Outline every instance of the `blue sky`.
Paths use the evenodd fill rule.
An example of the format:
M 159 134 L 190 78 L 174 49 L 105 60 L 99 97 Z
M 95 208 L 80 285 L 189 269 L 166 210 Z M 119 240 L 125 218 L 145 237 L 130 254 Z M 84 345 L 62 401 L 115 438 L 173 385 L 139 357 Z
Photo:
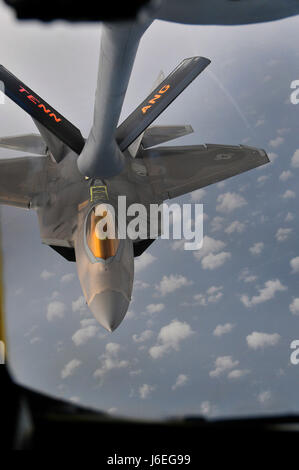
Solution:
M 296 44 L 299 18 L 293 18 L 269 24 L 244 27 L 211 27 L 187 26 L 155 22 L 144 36 L 137 56 L 121 118 L 125 118 L 147 94 L 161 69 L 167 74 L 185 57 L 200 55 L 211 58 L 212 64 L 156 121 L 161 124 L 192 124 L 195 133 L 172 143 L 178 145 L 210 143 L 253 145 L 267 150 L 272 162 L 263 167 L 174 200 L 180 203 L 193 201 L 204 204 L 204 247 L 197 252 L 184 252 L 173 241 L 157 240 L 137 262 L 133 300 L 126 318 L 114 334 L 109 334 L 97 324 L 83 302 L 75 265 L 66 261 L 40 242 L 36 213 L 8 207 L 1 208 L 9 349 L 12 369 L 18 381 L 42 391 L 116 414 L 152 417 L 187 414 L 202 414 L 209 417 L 245 415 L 299 411 L 298 382 L 299 367 L 290 363 L 290 342 L 299 338 L 299 303 L 298 190 L 299 154 L 298 131 L 299 107 L 290 103 L 291 82 L 299 78 L 299 54 Z M 43 25 L 33 22 L 18 25 L 2 5 L 0 55 L 2 63 L 88 135 L 91 126 L 100 34 L 99 25 Z M 1 135 L 10 135 L 36 131 L 30 118 L 14 104 L 7 100 L 0 108 Z M 1 158 L 17 156 L 15 152 L 0 150 Z

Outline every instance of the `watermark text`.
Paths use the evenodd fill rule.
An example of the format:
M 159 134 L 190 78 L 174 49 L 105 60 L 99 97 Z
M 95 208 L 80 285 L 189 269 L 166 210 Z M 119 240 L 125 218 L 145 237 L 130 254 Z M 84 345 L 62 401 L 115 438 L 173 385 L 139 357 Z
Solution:
M 108 203 L 100 203 L 93 208 L 96 219 L 96 236 L 100 239 L 124 239 L 128 237 L 132 240 L 141 240 L 149 238 L 154 239 L 160 236 L 163 239 L 171 239 L 184 241 L 183 246 L 185 250 L 197 250 L 202 247 L 203 239 L 203 204 L 192 203 L 180 205 L 175 203 L 171 204 L 166 203 L 145 205 L 138 203 L 131 204 L 127 208 L 126 201 L 126 196 L 118 196 L 118 203 L 116 207 Z
M 290 97 L 290 100 L 292 104 L 297 105 L 299 102 L 299 80 L 293 80 L 291 83 L 290 88 L 295 90 L 291 93 Z

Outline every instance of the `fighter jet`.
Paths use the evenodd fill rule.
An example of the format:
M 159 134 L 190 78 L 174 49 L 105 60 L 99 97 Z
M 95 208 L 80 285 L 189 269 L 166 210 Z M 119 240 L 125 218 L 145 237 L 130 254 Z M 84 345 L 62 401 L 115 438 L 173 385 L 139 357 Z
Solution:
M 159 204 L 163 201 L 222 180 L 269 162 L 264 150 L 241 146 L 201 145 L 174 147 L 157 145 L 192 132 L 191 126 L 148 126 L 188 84 L 207 67 L 210 61 L 202 57 L 193 57 L 185 60 L 165 79 L 153 91 L 115 131 L 115 138 L 110 144 L 116 148 L 121 158 L 120 168 L 111 175 L 111 161 L 105 166 L 105 160 L 100 160 L 104 167 L 96 171 L 94 177 L 89 170 L 82 174 L 78 168 L 79 155 L 87 151 L 86 158 L 98 153 L 101 149 L 87 148 L 91 141 L 85 142 L 79 130 L 26 85 L 1 66 L 0 79 L 5 83 L 5 93 L 32 116 L 41 134 L 25 135 L 0 139 L 0 146 L 39 155 L 1 160 L 0 165 L 0 203 L 31 209 L 37 212 L 42 242 L 48 245 L 68 260 L 77 262 L 78 274 L 87 304 L 100 324 L 109 331 L 113 331 L 122 321 L 128 308 L 132 292 L 134 268 L 134 256 L 138 256 L 152 243 L 153 239 L 137 240 L 110 238 L 104 239 L 98 235 L 97 226 L 101 218 L 98 208 L 107 202 L 117 209 L 119 195 L 127 196 L 127 204 L 139 203 L 147 206 L 152 203 Z M 93 143 L 98 146 L 96 133 Z
M 126 196 L 128 206 L 137 202 L 147 207 L 153 203 L 159 204 L 164 201 L 220 181 L 269 162 L 265 151 L 254 147 L 221 145 L 159 146 L 161 144 L 191 133 L 193 128 L 189 125 L 173 126 L 156 126 L 151 124 L 168 106 L 210 63 L 209 59 L 197 56 L 185 59 L 166 78 L 160 77 L 151 92 L 139 106 L 118 126 L 119 117 L 140 37 L 151 21 L 103 24 L 97 88 L 95 98 L 94 122 L 88 138 L 84 139 L 79 129 L 70 122 L 24 83 L 4 67 L 0 65 L 0 79 L 3 83 L 5 94 L 31 116 L 40 133 L 0 138 L 0 147 L 26 152 L 34 156 L 7 159 L 0 161 L 0 203 L 35 210 L 38 216 L 41 240 L 69 261 L 76 261 L 79 278 L 83 293 L 90 310 L 101 325 L 110 332 L 114 331 L 125 317 L 131 298 L 134 273 L 134 257 L 139 256 L 154 242 L 153 238 L 141 239 L 119 238 L 115 229 L 112 237 L 100 235 L 98 228 L 103 218 L 103 203 L 117 209 L 119 195 Z M 1 107 L 1 113 L 5 113 L 5 107 Z

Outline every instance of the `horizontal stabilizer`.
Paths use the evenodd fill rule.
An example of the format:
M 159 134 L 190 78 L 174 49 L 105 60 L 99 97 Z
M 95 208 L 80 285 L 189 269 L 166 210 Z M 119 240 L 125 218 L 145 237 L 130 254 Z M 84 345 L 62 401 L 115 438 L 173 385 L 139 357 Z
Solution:
M 135 158 L 137 154 L 141 144 L 143 138 L 144 132 L 142 132 L 137 138 L 136 140 L 132 142 L 128 148 L 128 150 L 132 157 Z M 151 93 L 162 83 L 165 78 L 163 71 L 160 71 L 157 78 L 156 78 L 155 82 L 150 91 L 150 93 Z
M 17 151 L 40 155 L 45 155 L 47 146 L 40 135 L 36 134 L 28 134 L 24 135 L 21 135 L 4 137 L 0 138 L 0 148 L 4 148 Z
M 42 195 L 42 197 L 47 197 L 45 189 L 46 165 L 47 159 L 43 156 L 25 156 L 27 157 L 7 158 L 0 159 L 0 204 L 2 204 L 24 208 L 32 207 L 33 202 Z
M 81 134 L 80 130 L 58 112 L 4 67 L 0 64 L 0 81 L 2 81 L 4 85 L 4 93 L 33 118 L 41 124 L 76 153 L 80 154 L 85 142 Z
M 189 125 L 176 125 L 172 126 L 154 126 L 147 128 L 145 132 L 142 140 L 142 144 L 143 148 L 147 148 L 184 136 L 194 132 L 192 127 Z
M 201 57 L 191 57 L 193 58 L 184 59 L 178 67 L 151 93 L 148 96 L 128 117 L 117 129 L 116 134 L 116 140 L 121 150 L 124 151 L 170 104 L 210 63 L 209 59 Z
M 219 145 L 210 144 L 206 145 L 201 145 L 174 147 L 160 147 L 144 150 L 141 156 L 143 162 L 146 168 L 150 184 L 158 201 L 173 198 L 223 180 L 265 164 L 269 162 L 268 156 L 265 151 L 254 147 Z

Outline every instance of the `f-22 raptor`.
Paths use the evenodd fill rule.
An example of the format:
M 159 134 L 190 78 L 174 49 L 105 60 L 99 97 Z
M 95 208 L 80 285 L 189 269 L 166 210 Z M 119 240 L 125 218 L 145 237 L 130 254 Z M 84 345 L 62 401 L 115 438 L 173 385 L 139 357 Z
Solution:
M 97 88 L 95 99 L 94 122 L 89 136 L 86 140 L 77 128 L 24 83 L 0 65 L 0 78 L 5 88 L 5 94 L 31 116 L 40 133 L 0 138 L 0 147 L 27 152 L 33 156 L 7 159 L 0 161 L 0 203 L 35 210 L 38 216 L 41 240 L 69 261 L 76 261 L 80 283 L 88 306 L 100 324 L 109 331 L 115 330 L 123 320 L 130 302 L 134 275 L 134 258 L 145 251 L 154 239 L 106 238 L 99 237 L 97 227 L 102 217 L 98 213 L 99 204 L 108 203 L 117 209 L 118 195 L 125 195 L 128 204 L 139 203 L 147 207 L 152 203 L 159 204 L 164 201 L 220 181 L 269 162 L 265 151 L 254 147 L 219 145 L 163 146 L 159 145 L 190 133 L 192 129 L 190 125 L 172 126 L 151 126 L 153 122 L 167 107 L 211 62 L 206 58 L 197 56 L 183 60 L 177 68 L 165 78 L 161 77 L 152 91 L 140 105 L 117 127 L 122 105 L 139 40 L 147 26 L 136 22 L 103 24 Z M 5 107 L 1 107 L 1 113 L 5 112 Z

